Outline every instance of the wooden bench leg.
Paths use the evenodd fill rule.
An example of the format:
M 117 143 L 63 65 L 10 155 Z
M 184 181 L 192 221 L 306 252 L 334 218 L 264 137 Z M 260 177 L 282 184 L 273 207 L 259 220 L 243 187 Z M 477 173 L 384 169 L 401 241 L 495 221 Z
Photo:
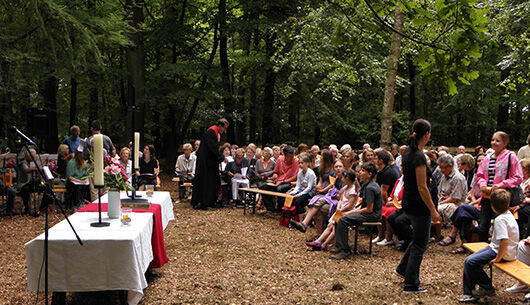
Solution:
M 65 305 L 66 303 L 66 292 L 53 292 L 52 295 L 52 299 L 51 304 L 54 305 Z
M 369 230 L 370 234 L 369 232 L 369 255 L 373 254 L 372 253 L 372 240 L 374 228 L 372 226 Z
M 360 229 L 356 226 L 355 228 L 354 226 L 355 231 L 354 244 L 354 250 L 353 254 L 355 255 L 357 254 L 357 250 L 358 236 L 358 229 Z

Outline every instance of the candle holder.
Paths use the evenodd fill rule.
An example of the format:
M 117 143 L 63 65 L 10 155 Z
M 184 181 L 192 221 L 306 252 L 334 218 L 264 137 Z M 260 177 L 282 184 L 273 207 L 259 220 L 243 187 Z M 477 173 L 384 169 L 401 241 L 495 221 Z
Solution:
M 121 200 L 124 201 L 126 205 L 127 204 L 141 204 L 145 205 L 148 204 L 148 200 L 144 198 L 142 198 L 143 196 L 136 193 L 137 182 L 136 171 L 140 169 L 135 168 L 134 170 L 133 168 L 132 179 L 132 184 L 133 188 L 130 195 L 129 196 L 129 191 L 127 191 L 127 195 L 129 198 Z
M 93 227 L 103 227 L 110 226 L 110 223 L 108 222 L 102 222 L 101 211 L 101 189 L 105 187 L 102 185 L 94 185 L 94 187 L 98 189 L 98 206 L 99 220 L 100 221 L 89 224 Z

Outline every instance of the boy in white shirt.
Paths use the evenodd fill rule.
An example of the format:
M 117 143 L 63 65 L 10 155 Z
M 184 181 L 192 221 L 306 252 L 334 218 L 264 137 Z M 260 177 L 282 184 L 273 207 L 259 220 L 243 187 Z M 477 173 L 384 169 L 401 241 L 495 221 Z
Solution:
M 495 294 L 495 289 L 493 288 L 491 280 L 483 269 L 484 265 L 489 264 L 497 263 L 502 260 L 511 261 L 516 259 L 517 250 L 519 238 L 519 231 L 517 223 L 513 215 L 508 209 L 510 201 L 510 193 L 503 189 L 496 189 L 491 195 L 491 206 L 493 211 L 498 215 L 494 221 L 491 242 L 487 247 L 467 257 L 464 264 L 463 281 L 463 294 L 458 301 L 465 303 L 470 302 L 476 302 L 478 298 Z M 478 283 L 479 289 L 474 288 Z

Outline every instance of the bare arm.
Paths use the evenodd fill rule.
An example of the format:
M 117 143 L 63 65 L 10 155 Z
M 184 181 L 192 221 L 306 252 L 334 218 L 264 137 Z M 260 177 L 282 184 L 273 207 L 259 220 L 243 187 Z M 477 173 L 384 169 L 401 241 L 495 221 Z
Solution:
M 430 211 L 433 223 L 440 222 L 441 218 L 436 209 L 431 197 L 429 190 L 427 186 L 427 176 L 426 165 L 421 165 L 415 168 L 417 187 L 418 185 L 418 190 L 422 199 Z
M 489 264 L 492 264 L 497 263 L 501 261 L 507 249 L 508 243 L 508 239 L 502 239 L 500 243 L 500 244 L 497 255 L 494 259 L 489 262 Z
M 374 203 L 372 202 L 368 202 L 370 203 L 367 203 L 366 207 L 362 208 L 359 208 L 351 210 L 345 213 L 344 214 L 344 215 L 359 214 L 369 214 L 373 212 Z

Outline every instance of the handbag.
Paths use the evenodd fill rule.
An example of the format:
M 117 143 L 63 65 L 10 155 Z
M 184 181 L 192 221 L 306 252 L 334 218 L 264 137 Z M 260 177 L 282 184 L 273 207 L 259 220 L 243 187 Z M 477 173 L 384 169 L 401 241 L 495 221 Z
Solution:
M 510 205 L 511 207 L 520 205 L 522 204 L 524 200 L 524 196 L 522 188 L 519 186 L 517 186 L 513 188 L 506 188 L 506 190 L 510 192 L 511 196 L 511 200 Z M 505 180 L 509 178 L 509 174 L 511 166 L 511 154 L 513 153 L 510 153 L 506 177 Z

